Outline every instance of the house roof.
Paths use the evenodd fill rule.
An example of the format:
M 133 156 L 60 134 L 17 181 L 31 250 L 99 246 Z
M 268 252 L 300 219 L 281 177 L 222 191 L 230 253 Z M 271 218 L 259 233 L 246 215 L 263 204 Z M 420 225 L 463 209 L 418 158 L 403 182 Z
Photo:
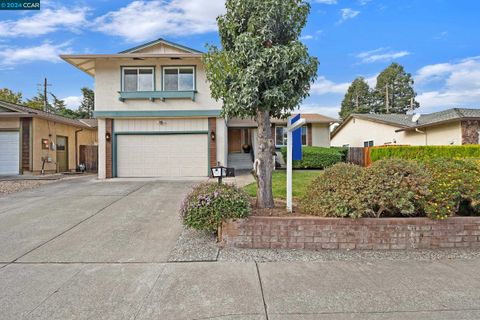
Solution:
M 202 58 L 203 52 L 175 43 L 160 38 L 120 52 L 121 53 L 109 54 L 69 54 L 59 55 L 62 59 L 90 75 L 95 76 L 96 61 L 99 60 L 111 59 L 132 60 L 142 60 L 150 58 L 170 58 L 174 59 L 191 58 Z M 142 53 L 142 50 L 161 44 L 175 48 L 177 52 L 163 53 Z
M 301 118 L 306 120 L 307 123 L 328 124 L 338 122 L 338 120 L 319 114 L 312 113 L 306 114 L 301 114 Z M 229 127 L 257 127 L 257 123 L 252 119 L 243 119 L 236 118 L 232 119 L 229 119 L 228 124 Z M 279 124 L 286 124 L 288 120 L 284 119 L 272 119 L 270 123 Z
M 443 111 L 426 114 L 422 114 L 418 120 L 419 121 L 412 122 L 413 115 L 403 114 L 352 114 L 343 121 L 332 133 L 332 137 L 336 135 L 346 123 L 350 121 L 350 119 L 355 118 L 362 119 L 385 124 L 399 128 L 395 131 L 403 131 L 414 130 L 418 128 L 426 127 L 440 124 L 455 121 L 470 119 L 480 120 L 480 109 L 456 108 L 452 108 Z
M 81 128 L 90 128 L 88 129 L 96 128 L 91 120 L 97 120 L 93 119 L 81 119 L 83 120 L 72 119 L 58 115 L 46 112 L 21 105 L 15 104 L 0 100 L 0 118 L 11 117 L 41 118 L 42 119 L 55 122 L 73 126 Z
M 157 39 L 134 47 L 123 51 L 119 52 L 121 54 L 130 53 L 134 53 L 136 52 L 144 49 L 150 47 L 160 44 L 164 44 L 190 53 L 197 53 L 202 54 L 203 52 L 197 50 L 189 47 L 185 46 L 169 41 L 166 40 L 162 38 Z

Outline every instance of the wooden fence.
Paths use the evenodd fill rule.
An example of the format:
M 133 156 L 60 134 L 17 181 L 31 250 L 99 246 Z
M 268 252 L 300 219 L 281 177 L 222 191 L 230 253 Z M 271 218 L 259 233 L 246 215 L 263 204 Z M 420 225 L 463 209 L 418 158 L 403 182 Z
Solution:
M 361 166 L 366 167 L 370 166 L 372 163 L 370 150 L 374 148 L 386 148 L 390 147 L 409 146 L 407 145 L 381 145 L 383 146 L 363 147 L 349 147 L 347 155 L 347 162 L 350 163 L 356 164 Z
M 88 172 L 97 172 L 98 170 L 98 146 L 90 145 L 81 145 L 80 148 L 80 163 L 81 163 L 85 164 L 87 173 Z

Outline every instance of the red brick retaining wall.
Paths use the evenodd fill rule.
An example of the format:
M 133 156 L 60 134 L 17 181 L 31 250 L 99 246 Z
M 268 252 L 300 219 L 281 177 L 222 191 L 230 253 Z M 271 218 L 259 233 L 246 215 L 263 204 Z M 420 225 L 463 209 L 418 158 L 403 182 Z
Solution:
M 327 249 L 373 249 L 377 250 L 392 249 L 474 248 L 480 248 L 480 217 L 453 217 L 442 221 L 425 218 L 368 218 L 354 219 L 307 217 L 262 217 L 254 216 L 247 219 L 223 222 L 220 237 L 223 245 L 244 248 L 275 248 L 310 249 L 314 250 Z

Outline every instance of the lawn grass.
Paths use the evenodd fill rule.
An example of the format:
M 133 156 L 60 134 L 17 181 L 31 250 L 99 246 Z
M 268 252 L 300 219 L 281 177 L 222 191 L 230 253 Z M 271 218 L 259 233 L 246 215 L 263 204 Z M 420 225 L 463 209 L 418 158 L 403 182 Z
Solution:
M 308 186 L 312 180 L 316 178 L 320 174 L 321 170 L 313 170 L 311 171 L 293 171 L 293 178 L 292 182 L 293 192 L 293 197 L 298 198 L 304 195 Z M 286 171 L 274 171 L 272 180 L 273 188 L 273 194 L 274 198 L 279 199 L 286 199 Z M 251 196 L 255 198 L 257 189 L 256 183 L 254 182 L 244 187 L 245 191 Z

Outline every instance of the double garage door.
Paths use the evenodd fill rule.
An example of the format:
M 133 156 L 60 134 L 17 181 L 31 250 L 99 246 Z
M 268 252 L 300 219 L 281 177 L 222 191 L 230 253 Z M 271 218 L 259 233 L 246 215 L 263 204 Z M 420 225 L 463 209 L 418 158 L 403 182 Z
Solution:
M 118 135 L 116 142 L 116 149 L 117 177 L 192 177 L 207 176 L 208 172 L 208 134 L 168 134 L 166 135 Z
M 15 175 L 19 174 L 19 170 L 20 144 L 19 132 L 0 132 L 0 175 Z

